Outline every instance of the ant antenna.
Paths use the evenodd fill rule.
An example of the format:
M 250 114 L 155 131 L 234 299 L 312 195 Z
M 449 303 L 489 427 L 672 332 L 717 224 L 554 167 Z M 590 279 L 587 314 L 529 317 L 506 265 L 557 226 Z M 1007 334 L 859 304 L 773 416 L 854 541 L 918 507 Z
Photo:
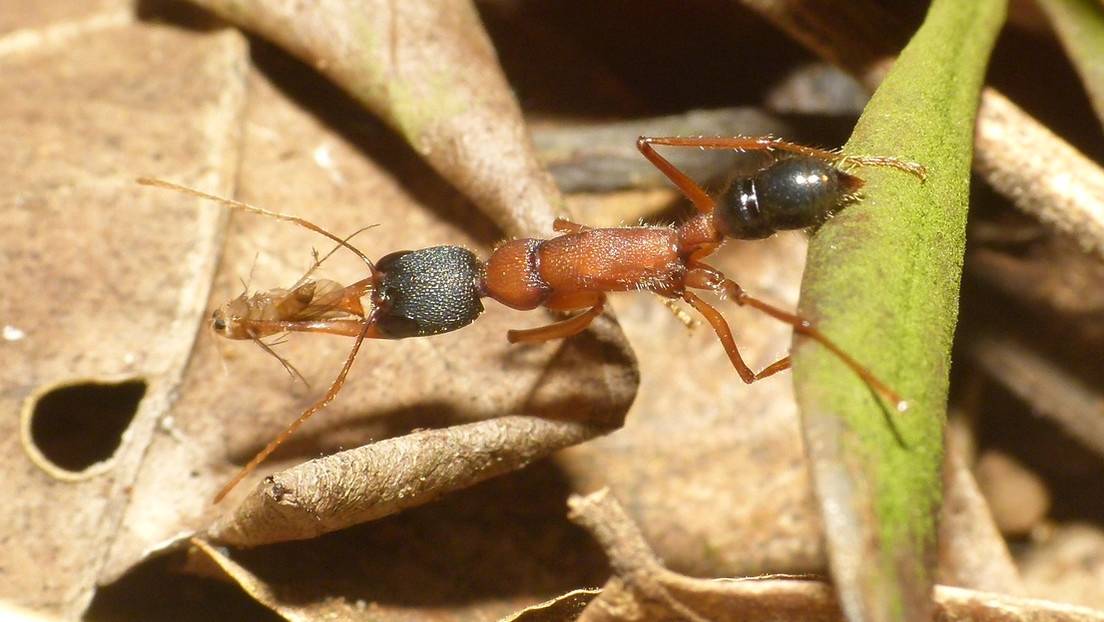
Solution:
M 279 435 L 274 439 L 217 492 L 214 498 L 214 503 L 218 503 L 241 481 L 251 473 L 304 423 L 312 416 L 326 407 L 336 396 L 342 387 L 360 348 L 372 329 L 372 323 L 366 323 L 358 334 L 342 368 L 327 394 L 320 399 L 305 411 Z
M 157 178 L 141 177 L 136 180 L 138 184 L 174 190 L 196 197 L 213 201 L 228 207 L 266 216 L 293 223 L 331 239 L 360 257 L 374 275 L 376 271 L 373 263 L 366 255 L 343 239 L 304 219 L 272 211 L 235 200 L 217 196 Z

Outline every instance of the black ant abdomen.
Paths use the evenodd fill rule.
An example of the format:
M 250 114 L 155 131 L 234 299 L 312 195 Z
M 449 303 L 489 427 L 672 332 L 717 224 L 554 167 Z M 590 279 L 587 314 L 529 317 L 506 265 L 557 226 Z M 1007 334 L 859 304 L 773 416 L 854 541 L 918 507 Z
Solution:
M 373 295 L 374 317 L 382 337 L 394 339 L 435 335 L 456 330 L 474 322 L 485 311 L 479 297 L 484 265 L 471 251 L 457 246 L 437 246 L 418 250 L 391 253 L 376 263 L 380 283 Z
M 842 171 L 834 164 L 823 159 L 799 155 L 782 157 L 752 176 L 734 179 L 717 199 L 717 208 L 714 214 L 718 228 L 725 236 L 737 239 L 758 239 L 768 237 L 777 231 L 806 228 L 818 225 L 845 205 L 863 184 L 861 179 Z

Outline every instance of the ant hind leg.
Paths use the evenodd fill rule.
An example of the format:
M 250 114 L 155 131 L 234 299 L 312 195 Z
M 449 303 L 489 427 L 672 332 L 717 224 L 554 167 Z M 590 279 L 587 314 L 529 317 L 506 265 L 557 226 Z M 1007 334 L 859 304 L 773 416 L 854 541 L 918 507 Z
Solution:
M 651 144 L 679 147 L 693 147 L 703 149 L 753 151 L 780 151 L 819 159 L 835 163 L 839 166 L 872 166 L 893 168 L 914 175 L 922 181 L 926 180 L 926 168 L 918 163 L 887 156 L 858 156 L 844 155 L 836 151 L 816 148 L 798 144 L 771 137 L 706 137 L 641 137 L 638 141 L 638 146 L 643 152 L 645 143 L 652 152 Z M 646 157 L 652 160 L 646 152 Z
M 713 211 L 716 205 L 713 199 L 692 179 L 655 150 L 651 143 L 662 144 L 671 144 L 658 141 L 669 140 L 644 137 L 640 137 L 637 142 L 637 147 L 643 156 L 670 180 L 696 208 L 699 213 L 709 213 Z

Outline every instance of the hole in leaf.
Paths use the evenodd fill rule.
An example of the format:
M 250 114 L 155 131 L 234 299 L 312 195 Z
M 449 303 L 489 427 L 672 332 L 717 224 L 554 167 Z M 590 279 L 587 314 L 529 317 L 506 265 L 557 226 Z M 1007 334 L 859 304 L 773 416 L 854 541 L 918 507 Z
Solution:
M 139 378 L 116 383 L 84 382 L 60 386 L 41 395 L 34 405 L 30 428 L 32 441 L 45 458 L 62 470 L 78 472 L 111 457 L 120 445 L 123 432 L 127 429 L 147 389 L 147 383 Z

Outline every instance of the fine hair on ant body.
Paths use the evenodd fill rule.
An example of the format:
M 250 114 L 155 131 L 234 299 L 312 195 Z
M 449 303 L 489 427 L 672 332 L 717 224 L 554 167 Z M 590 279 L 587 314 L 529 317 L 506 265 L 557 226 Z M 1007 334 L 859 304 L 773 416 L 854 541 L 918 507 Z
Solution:
M 256 340 L 288 332 L 315 332 L 356 338 L 338 375 L 327 392 L 254 457 L 215 496 L 216 503 L 309 419 L 336 398 L 364 340 L 421 337 L 453 331 L 474 322 L 484 310 L 481 298 L 489 298 L 517 310 L 583 311 L 563 321 L 532 329 L 507 331 L 510 343 L 531 343 L 569 337 L 584 330 L 603 310 L 608 292 L 647 291 L 689 303 L 711 325 L 741 379 L 749 384 L 791 367 L 789 355 L 755 372 L 743 361 L 725 318 L 692 290 L 711 291 L 791 325 L 795 331 L 818 341 L 902 412 L 907 406 L 901 397 L 822 333 L 811 322 L 747 294 L 736 282 L 702 261 L 728 239 L 763 239 L 778 231 L 813 227 L 856 199 L 864 180 L 846 171 L 859 165 L 896 168 L 924 180 L 926 171 L 921 165 L 889 157 L 848 156 L 767 137 L 640 137 L 636 146 L 691 201 L 697 212 L 676 225 L 591 228 L 562 219 L 555 220 L 556 237 L 514 239 L 497 246 L 484 263 L 465 247 L 441 246 L 390 253 L 375 263 L 348 242 L 313 223 L 155 179 L 141 178 L 138 183 L 174 189 L 232 207 L 292 222 L 325 236 L 357 255 L 367 266 L 371 276 L 345 287 L 333 281 L 303 278 L 290 289 L 240 295 L 213 312 L 212 327 L 223 338 Z M 656 151 L 654 145 L 765 152 L 772 158 L 751 176 L 736 177 L 714 197 Z

